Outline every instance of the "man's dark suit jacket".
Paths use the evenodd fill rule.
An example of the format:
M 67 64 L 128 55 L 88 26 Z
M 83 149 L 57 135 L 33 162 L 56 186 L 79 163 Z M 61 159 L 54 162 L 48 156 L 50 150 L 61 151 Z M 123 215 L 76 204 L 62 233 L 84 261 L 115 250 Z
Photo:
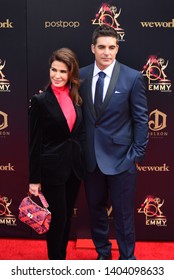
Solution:
M 83 101 L 83 106 L 84 118 L 86 126 L 86 140 L 85 152 L 86 164 L 88 171 L 93 172 L 97 163 L 102 173 L 109 175 L 115 175 L 135 167 L 135 163 L 140 163 L 144 156 L 148 139 L 148 116 L 146 92 L 143 77 L 140 72 L 120 63 L 116 61 L 107 93 L 102 106 L 101 113 L 97 119 L 92 99 L 92 80 L 94 65 L 92 64 L 80 69 L 81 88 L 80 91 Z
M 76 121 L 72 132 L 70 132 L 69 128 L 64 115 L 55 96 L 50 87 L 49 86 L 48 90 L 40 94 L 34 95 L 31 100 L 31 106 L 29 112 L 29 122 L 30 144 L 30 177 L 29 179 L 30 183 L 38 183 L 54 185 L 65 183 L 72 169 L 79 179 L 83 178 L 84 169 L 83 168 L 84 164 L 83 160 L 82 143 L 84 135 L 81 107 L 74 104 L 76 112 Z

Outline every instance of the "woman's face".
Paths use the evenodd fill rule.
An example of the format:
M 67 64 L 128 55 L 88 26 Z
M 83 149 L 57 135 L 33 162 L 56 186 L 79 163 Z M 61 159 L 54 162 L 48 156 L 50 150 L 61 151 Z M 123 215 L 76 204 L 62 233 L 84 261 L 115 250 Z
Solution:
M 50 69 L 50 79 L 52 84 L 56 87 L 60 87 L 64 86 L 68 82 L 69 76 L 69 71 L 67 65 L 64 63 L 56 60 L 52 62 Z

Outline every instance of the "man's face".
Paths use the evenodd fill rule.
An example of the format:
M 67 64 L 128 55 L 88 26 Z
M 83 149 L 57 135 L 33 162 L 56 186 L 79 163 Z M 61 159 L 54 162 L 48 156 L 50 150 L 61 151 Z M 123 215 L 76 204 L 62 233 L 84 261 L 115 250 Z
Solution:
M 95 56 L 96 63 L 100 70 L 103 70 L 112 64 L 112 63 L 116 57 L 116 55 L 118 51 L 119 46 L 117 45 L 116 38 L 106 36 L 108 37 L 99 37 L 95 45 L 91 44 L 91 49 Z

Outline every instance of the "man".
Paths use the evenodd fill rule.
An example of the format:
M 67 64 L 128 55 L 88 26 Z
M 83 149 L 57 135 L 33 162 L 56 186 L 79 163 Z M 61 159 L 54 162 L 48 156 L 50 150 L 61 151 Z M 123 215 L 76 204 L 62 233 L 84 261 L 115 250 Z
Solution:
M 86 166 L 87 170 L 85 181 L 85 187 L 90 214 L 91 230 L 92 238 L 95 245 L 99 260 L 111 259 L 111 244 L 108 238 L 109 232 L 109 227 L 107 211 L 108 201 L 109 194 L 112 205 L 116 239 L 118 244 L 120 256 L 120 260 L 136 259 L 134 254 L 135 244 L 134 215 L 134 203 L 136 186 L 137 172 L 136 164 L 140 163 L 144 156 L 146 147 L 148 140 L 148 115 L 146 93 L 142 74 L 140 72 L 120 63 L 115 59 L 119 48 L 117 33 L 114 29 L 106 25 L 102 25 L 93 32 L 91 49 L 95 57 L 95 63 L 80 69 L 81 87 L 80 91 L 83 101 L 83 110 L 87 136 L 85 147 Z M 101 93 L 102 89 L 98 90 L 97 81 L 99 77 L 98 72 L 104 72 L 105 78 L 100 78 L 104 83 L 101 109 L 96 102 L 97 94 Z

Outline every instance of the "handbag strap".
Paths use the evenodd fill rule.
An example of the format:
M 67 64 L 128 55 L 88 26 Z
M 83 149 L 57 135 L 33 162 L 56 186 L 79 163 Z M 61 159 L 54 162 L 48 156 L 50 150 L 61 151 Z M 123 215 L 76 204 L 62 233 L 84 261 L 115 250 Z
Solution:
M 47 208 L 49 207 L 49 205 L 44 196 L 40 191 L 38 195 L 44 207 Z
M 47 202 L 45 197 L 44 196 L 42 192 L 39 192 L 38 195 L 41 201 L 44 208 L 48 208 L 49 206 L 48 202 Z M 29 191 L 28 195 L 30 198 L 30 200 L 32 195 Z

